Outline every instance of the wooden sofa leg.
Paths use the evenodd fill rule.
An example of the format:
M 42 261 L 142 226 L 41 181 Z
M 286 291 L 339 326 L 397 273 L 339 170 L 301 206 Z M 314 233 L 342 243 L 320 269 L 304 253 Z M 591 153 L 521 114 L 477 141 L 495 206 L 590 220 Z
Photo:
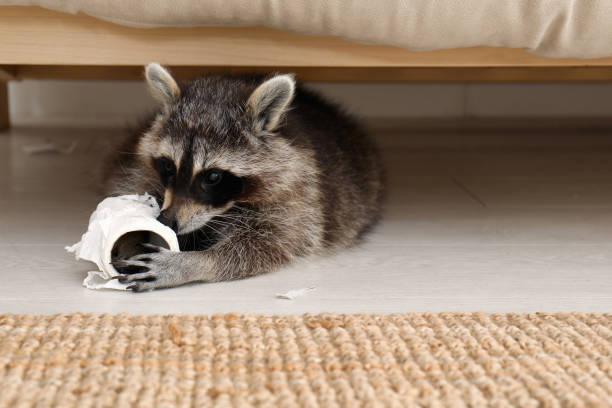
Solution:
M 8 88 L 8 83 L 4 81 L 0 81 L 0 130 L 5 129 L 9 127 L 9 109 Z

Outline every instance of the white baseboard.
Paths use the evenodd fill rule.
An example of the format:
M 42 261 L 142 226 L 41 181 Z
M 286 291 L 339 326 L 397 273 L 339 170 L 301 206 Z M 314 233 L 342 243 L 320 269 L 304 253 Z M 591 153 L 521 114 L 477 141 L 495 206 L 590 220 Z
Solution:
M 404 121 L 429 121 L 428 126 L 440 120 L 450 123 L 454 120 L 471 121 L 473 117 L 482 120 L 505 118 L 511 122 L 519 118 L 553 117 L 557 118 L 612 117 L 612 84 L 426 84 L 394 83 L 380 84 L 328 83 L 313 83 L 309 85 L 346 107 L 348 111 L 374 122 L 380 117 L 391 123 L 396 122 L 403 126 Z M 26 80 L 9 82 L 9 93 L 12 124 L 36 124 L 48 126 L 119 126 L 138 120 L 138 116 L 154 108 L 156 104 L 148 93 L 146 85 L 141 81 L 93 81 Z
M 529 147 L 545 146 L 570 147 L 574 145 L 612 147 L 612 118 L 605 117 L 583 118 L 505 118 L 471 118 L 461 119 L 451 118 L 407 119 L 372 119 L 364 120 L 365 124 L 383 147 L 437 148 L 514 147 L 518 146 Z M 13 118 L 11 124 L 15 127 L 81 128 L 98 129 L 113 128 L 119 130 L 124 130 L 138 122 L 138 117 L 111 116 L 94 118 L 88 117 L 79 118 L 75 117 L 22 117 Z
M 126 127 L 137 122 L 139 118 L 133 116 L 129 117 L 125 116 L 100 116 L 96 117 L 54 116 L 55 117 L 42 116 L 12 115 L 10 120 L 12 126 L 23 127 L 28 127 L 79 128 L 101 128 Z

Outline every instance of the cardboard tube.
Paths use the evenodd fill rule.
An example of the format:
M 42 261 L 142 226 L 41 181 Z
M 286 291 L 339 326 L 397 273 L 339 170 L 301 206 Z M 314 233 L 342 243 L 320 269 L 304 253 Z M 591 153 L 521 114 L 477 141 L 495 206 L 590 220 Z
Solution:
M 116 289 L 125 290 L 126 286 L 111 278 L 119 274 L 110 262 L 116 259 L 125 259 L 138 253 L 138 244 L 145 242 L 152 243 L 169 249 L 173 251 L 179 251 L 178 239 L 174 231 L 161 223 L 156 219 L 160 211 L 158 204 L 151 195 L 130 195 L 105 198 L 91 215 L 87 232 L 83 235 L 81 241 L 70 247 L 66 247 L 67 251 L 75 254 L 76 259 L 86 259 L 98 265 L 98 271 L 91 271 L 85 279 L 83 285 L 91 289 Z

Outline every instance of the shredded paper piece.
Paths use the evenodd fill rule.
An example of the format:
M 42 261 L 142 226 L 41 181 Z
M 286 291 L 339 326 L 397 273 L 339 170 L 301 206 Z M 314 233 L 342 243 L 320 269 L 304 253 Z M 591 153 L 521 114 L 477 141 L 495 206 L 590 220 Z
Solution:
M 73 153 L 78 145 L 78 141 L 75 140 L 67 146 L 61 146 L 53 142 L 45 142 L 33 144 L 25 145 L 21 148 L 26 154 L 31 155 L 49 153 L 60 154 L 64 154 L 68 155 Z
M 90 271 L 83 282 L 84 286 L 90 289 L 107 289 L 126 290 L 128 285 L 111 278 L 119 274 L 110 263 L 112 251 L 118 240 L 127 233 L 137 231 L 153 232 L 165 241 L 170 250 L 175 251 L 179 250 L 178 240 L 173 230 L 157 221 L 160 210 L 156 200 L 148 194 L 142 195 L 128 195 L 107 198 L 100 203 L 90 217 L 88 229 L 83 235 L 79 242 L 65 248 L 69 253 L 74 253 L 77 260 L 82 259 L 90 261 L 97 265 L 98 270 Z
M 307 288 L 303 288 L 299 289 L 291 290 L 285 293 L 277 293 L 276 296 L 277 298 L 282 299 L 292 300 L 296 298 L 297 297 L 302 296 L 306 294 L 311 291 L 315 290 L 315 287 L 309 287 Z

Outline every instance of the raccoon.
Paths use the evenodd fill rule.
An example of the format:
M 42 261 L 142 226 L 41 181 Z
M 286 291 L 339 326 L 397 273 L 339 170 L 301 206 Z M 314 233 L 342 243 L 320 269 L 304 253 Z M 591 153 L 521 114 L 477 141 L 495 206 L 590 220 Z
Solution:
M 361 126 L 339 108 L 295 81 L 291 74 L 227 76 L 207 76 L 181 84 L 163 66 L 152 62 L 145 67 L 145 76 L 151 92 L 159 103 L 159 110 L 143 128 L 128 138 L 111 159 L 105 180 L 107 193 L 113 195 L 150 193 L 162 207 L 159 220 L 176 231 L 181 249 L 177 252 L 145 244 L 140 255 L 115 261 L 119 281 L 129 283 L 129 288 L 136 292 L 176 286 L 195 281 L 214 282 L 246 278 L 275 270 L 298 257 L 328 253 L 357 244 L 379 219 L 383 194 L 383 172 L 378 150 Z

